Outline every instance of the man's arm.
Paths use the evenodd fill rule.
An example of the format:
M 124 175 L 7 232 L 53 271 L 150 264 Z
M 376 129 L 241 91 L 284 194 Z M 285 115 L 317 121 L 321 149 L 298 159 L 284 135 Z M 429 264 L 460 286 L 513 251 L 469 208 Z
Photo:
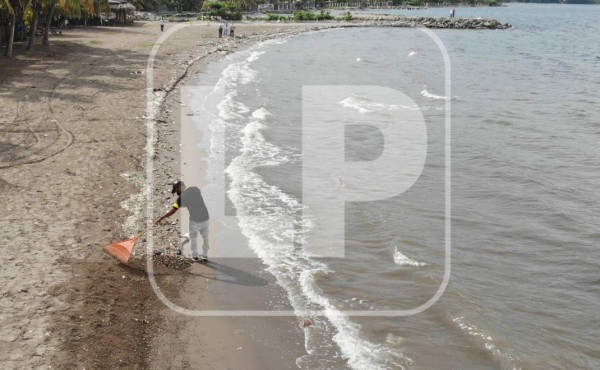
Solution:
M 155 225 L 158 225 L 164 219 L 169 217 L 177 212 L 178 208 L 174 207 L 167 212 L 167 213 L 160 217 L 155 221 Z

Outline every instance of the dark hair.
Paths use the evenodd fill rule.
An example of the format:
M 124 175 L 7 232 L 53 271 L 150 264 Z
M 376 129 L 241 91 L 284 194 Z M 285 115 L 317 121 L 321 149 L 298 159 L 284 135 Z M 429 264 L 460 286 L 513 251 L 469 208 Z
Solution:
M 178 188 L 185 185 L 180 179 L 172 184 L 172 188 L 171 193 L 173 194 L 177 192 L 177 188 Z

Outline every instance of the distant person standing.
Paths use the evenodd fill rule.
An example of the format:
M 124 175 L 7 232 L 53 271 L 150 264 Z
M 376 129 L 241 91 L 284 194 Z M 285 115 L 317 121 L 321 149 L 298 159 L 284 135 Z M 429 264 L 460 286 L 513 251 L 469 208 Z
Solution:
M 454 18 L 455 16 L 455 10 L 453 7 L 450 12 L 450 18 Z
M 218 34 L 220 39 L 221 38 L 223 34 L 223 25 L 221 22 L 218 29 Z
M 172 208 L 165 214 L 156 220 L 155 224 L 159 224 L 164 219 L 176 213 L 179 208 L 184 207 L 188 209 L 189 213 L 189 235 L 191 243 L 192 257 L 193 261 L 207 261 L 207 254 L 209 247 L 209 214 L 199 188 L 195 186 L 187 188 L 183 182 L 179 180 L 172 185 L 172 194 L 177 193 L 178 197 Z M 198 232 L 202 236 L 203 242 L 201 255 L 198 254 L 198 242 L 197 244 Z
M 229 37 L 234 37 L 235 35 L 234 36 L 235 31 L 235 27 L 232 25 L 230 29 L 229 35 L 231 36 Z
M 162 33 L 164 30 L 164 21 L 162 17 L 161 17 L 159 22 L 161 31 Z
M 228 36 L 229 34 L 229 25 L 226 23 L 225 23 L 223 36 Z

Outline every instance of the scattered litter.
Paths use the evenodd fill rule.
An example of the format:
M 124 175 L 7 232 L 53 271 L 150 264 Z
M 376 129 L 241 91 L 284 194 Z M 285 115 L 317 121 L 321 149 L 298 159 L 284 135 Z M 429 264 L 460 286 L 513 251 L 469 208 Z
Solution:
M 186 270 L 192 265 L 193 261 L 189 258 L 176 254 L 177 250 L 168 248 L 164 252 L 156 252 L 153 259 L 155 263 L 159 263 L 169 268 L 177 270 Z
M 311 327 L 315 325 L 314 321 L 312 319 L 308 318 L 303 318 L 300 324 L 300 327 L 305 328 Z

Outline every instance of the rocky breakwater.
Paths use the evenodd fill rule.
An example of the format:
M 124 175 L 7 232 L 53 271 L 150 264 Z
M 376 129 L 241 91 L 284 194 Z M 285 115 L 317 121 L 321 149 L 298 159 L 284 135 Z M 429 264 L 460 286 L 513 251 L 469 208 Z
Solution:
M 418 27 L 442 29 L 506 29 L 512 26 L 507 23 L 502 23 L 495 19 L 473 18 L 459 18 L 437 17 L 409 17 L 387 16 L 376 16 L 372 17 L 359 17 L 354 18 L 354 23 L 371 26 L 394 27 Z

